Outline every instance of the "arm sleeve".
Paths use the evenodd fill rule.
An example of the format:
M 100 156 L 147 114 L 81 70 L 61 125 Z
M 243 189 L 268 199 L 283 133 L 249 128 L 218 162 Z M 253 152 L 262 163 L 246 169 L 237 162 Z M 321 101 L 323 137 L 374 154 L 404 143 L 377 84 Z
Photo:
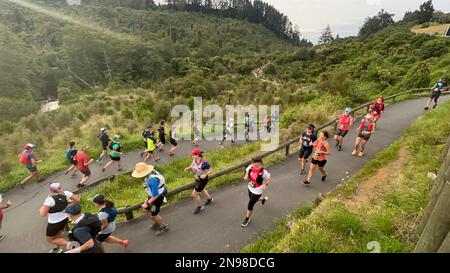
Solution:
M 73 195 L 73 193 L 68 191 L 64 191 L 64 193 L 67 199 L 70 199 Z
M 99 212 L 98 215 L 99 220 L 101 221 L 108 218 L 110 216 L 105 212 Z
M 266 170 L 264 170 L 263 177 L 264 180 L 267 180 L 271 178 L 271 174 Z

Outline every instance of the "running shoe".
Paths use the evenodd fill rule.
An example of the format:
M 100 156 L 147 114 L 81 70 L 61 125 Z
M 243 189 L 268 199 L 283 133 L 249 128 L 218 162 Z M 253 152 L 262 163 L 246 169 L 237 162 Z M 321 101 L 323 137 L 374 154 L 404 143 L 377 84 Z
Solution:
M 362 153 L 361 151 L 358 155 L 359 157 L 363 157 L 364 155 L 363 151 Z
M 63 249 L 59 248 L 53 248 L 48 252 L 51 253 L 62 253 L 63 251 Z
M 160 225 L 159 224 L 155 222 L 151 227 L 150 229 L 155 231 L 160 229 Z
M 300 173 L 300 175 L 304 175 L 306 173 L 304 169 L 302 169 Z
M 166 223 L 165 225 L 159 228 L 159 229 L 155 234 L 156 236 L 160 236 L 161 235 L 165 232 L 168 231 L 168 226 Z
M 0 237 L 0 241 L 2 241 L 6 236 L 7 235 L 1 234 Z
M 106 172 L 104 171 L 106 170 L 103 166 L 102 171 L 102 172 Z
M 194 214 L 197 214 L 204 210 L 204 206 L 200 206 L 198 207 L 194 210 Z
M 242 227 L 247 227 L 251 220 L 249 220 L 251 219 L 246 217 L 241 224 Z
M 305 185 L 309 185 L 312 184 L 308 181 L 306 180 L 302 183 Z
M 86 186 L 85 185 L 80 183 L 79 182 L 76 186 L 77 188 L 81 188 Z
M 129 243 L 129 241 L 128 240 L 124 240 L 121 244 L 122 247 L 126 249 L 128 247 Z
M 340 145 L 338 145 L 337 148 L 338 151 L 341 151 L 342 150 L 342 146 Z
M 269 198 L 268 197 L 264 197 L 261 201 L 261 204 L 264 205 L 265 205 L 265 204 L 268 200 Z
M 214 199 L 211 197 L 209 200 L 208 198 L 204 205 L 205 206 L 206 206 L 212 203 L 213 201 L 214 203 Z
M 438 106 L 437 105 L 438 104 L 433 105 L 433 109 L 434 109 Z
M 321 179 L 322 182 L 326 182 L 325 181 L 327 177 L 327 175 L 323 175 Z
M 358 153 L 359 152 L 355 149 L 354 151 L 353 149 L 352 156 L 356 156 Z
M 429 107 L 425 107 L 424 110 L 429 110 Z

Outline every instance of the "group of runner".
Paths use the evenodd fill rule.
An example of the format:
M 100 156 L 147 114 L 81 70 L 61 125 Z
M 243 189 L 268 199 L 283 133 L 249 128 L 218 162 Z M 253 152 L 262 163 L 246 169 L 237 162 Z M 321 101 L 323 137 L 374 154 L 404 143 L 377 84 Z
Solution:
M 313 124 L 309 124 L 306 130 L 300 137 L 300 152 L 298 158 L 300 162 L 300 175 L 306 174 L 305 170 L 308 159 L 311 155 L 311 162 L 307 177 L 302 183 L 306 185 L 311 185 L 311 180 L 317 167 L 322 174 L 321 181 L 324 182 L 327 178 L 328 175 L 325 166 L 327 162 L 327 157 L 331 154 L 331 150 L 329 142 L 329 131 L 321 131 L 318 137 L 315 131 L 315 127 Z M 363 157 L 366 144 L 375 130 L 377 121 L 384 112 L 384 101 L 382 95 L 369 107 L 369 111 L 367 114 L 362 120 L 360 125 L 357 129 L 358 134 L 355 141 L 354 149 L 351 155 L 356 156 Z M 347 107 L 336 121 L 336 131 L 334 137 L 336 147 L 339 152 L 341 151 L 344 139 L 353 125 L 354 123 L 354 119 L 351 115 L 352 109 Z
M 117 211 L 112 202 L 108 200 L 102 195 L 97 196 L 92 200 L 100 210 L 97 215 L 82 212 L 78 196 L 68 191 L 63 191 L 60 183 L 51 183 L 50 188 L 50 194 L 46 199 L 40 210 L 40 216 L 49 218 L 46 231 L 47 241 L 55 247 L 50 252 L 63 252 L 62 247 L 70 250 L 66 252 L 104 252 L 103 242 L 120 244 L 125 249 L 128 245 L 128 240 L 123 240 L 112 235 L 116 228 L 115 221 Z M 154 136 L 153 128 L 150 124 L 142 134 L 147 149 L 141 154 L 147 153 L 143 162 L 137 163 L 131 175 L 135 178 L 144 178 L 144 189 L 149 198 L 142 204 L 142 209 L 149 213 L 153 223 L 151 229 L 156 231 L 156 237 L 168 231 L 168 225 L 159 214 L 168 192 L 164 176 L 155 170 L 153 166 L 145 163 L 153 153 L 155 162 L 159 160 L 156 155 L 155 150 L 161 151 L 165 142 L 164 121 L 158 127 L 158 141 Z M 311 162 L 307 177 L 303 184 L 309 185 L 317 167 L 322 174 L 321 181 L 325 181 L 328 175 L 325 166 L 327 162 L 327 158 L 331 153 L 328 131 L 322 131 L 317 135 L 314 124 L 310 124 L 300 138 L 300 152 L 299 156 L 301 171 L 301 176 L 305 174 L 306 165 L 311 155 Z M 262 158 L 255 157 L 245 171 L 244 180 L 248 182 L 248 204 L 241 227 L 245 227 L 250 223 L 255 204 L 260 203 L 264 206 L 269 197 L 263 197 L 264 192 L 272 181 L 271 174 L 264 168 Z M 213 171 L 211 164 L 204 158 L 202 149 L 196 148 L 192 152 L 192 163 L 183 170 L 192 171 L 196 182 L 192 193 L 196 206 L 193 213 L 198 215 L 207 206 L 214 202 L 214 198 L 209 194 L 206 188 L 209 178 Z M 384 111 L 384 102 L 381 95 L 369 108 L 369 112 L 363 118 L 357 130 L 358 134 L 356 138 L 352 155 L 363 157 L 366 144 L 376 129 L 377 123 Z M 66 151 L 66 155 L 71 165 L 66 171 L 66 175 L 77 170 L 81 171 L 84 176 L 78 187 L 82 187 L 90 175 L 89 165 L 93 160 L 87 156 L 87 145 L 77 152 L 75 142 L 71 141 Z M 98 159 L 99 163 L 108 151 L 111 159 L 102 169 L 104 170 L 116 161 L 121 171 L 120 159 L 122 146 L 119 141 L 120 136 L 114 136 L 110 143 L 106 144 L 109 139 L 106 128 L 102 128 L 99 138 L 102 143 L 103 151 Z M 355 122 L 350 108 L 346 108 L 336 121 L 336 131 L 334 137 L 337 150 L 341 152 L 344 139 Z M 38 176 L 36 164 L 43 161 L 37 159 L 33 152 L 34 144 L 27 144 L 19 158 L 31 173 L 21 184 L 21 186 L 34 177 Z M 437 99 L 442 91 L 448 90 L 448 86 L 442 78 L 433 88 L 431 99 L 435 99 L 435 107 L 437 103 Z M 63 232 L 69 221 L 73 224 L 68 241 L 63 236 Z M 176 135 L 170 130 L 170 142 L 172 146 L 169 154 L 173 152 L 177 145 L 175 139 Z M 227 125 L 226 132 L 223 142 L 233 129 L 234 123 L 232 118 Z M 3 204 L 0 199 L 0 228 L 2 217 L 1 210 L 10 206 L 10 202 Z M 246 114 L 246 135 L 249 131 L 249 116 Z M 202 195 L 206 198 L 206 202 L 202 202 Z M 194 146 L 199 143 L 194 141 Z
M 109 201 L 102 195 L 97 195 L 91 200 L 99 210 L 98 214 L 82 213 L 81 209 L 79 196 L 69 191 L 63 191 L 60 183 L 56 182 L 49 185 L 50 193 L 39 210 L 40 216 L 47 217 L 46 237 L 48 242 L 54 247 L 48 253 L 60 253 L 64 252 L 69 253 L 100 253 L 105 252 L 103 242 L 119 244 L 124 248 L 128 248 L 128 240 L 122 240 L 112 235 L 116 228 L 115 220 L 117 215 L 117 211 L 113 202 Z M 68 227 L 69 221 L 72 224 L 66 240 L 63 233 Z

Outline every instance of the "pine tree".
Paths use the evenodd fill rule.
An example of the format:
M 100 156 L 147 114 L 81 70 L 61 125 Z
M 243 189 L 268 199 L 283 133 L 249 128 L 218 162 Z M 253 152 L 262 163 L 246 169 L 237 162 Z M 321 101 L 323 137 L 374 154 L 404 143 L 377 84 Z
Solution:
M 319 39 L 319 44 L 329 44 L 333 42 L 334 40 L 333 34 L 331 29 L 330 25 L 326 25 L 328 26 L 323 30 L 320 38 Z

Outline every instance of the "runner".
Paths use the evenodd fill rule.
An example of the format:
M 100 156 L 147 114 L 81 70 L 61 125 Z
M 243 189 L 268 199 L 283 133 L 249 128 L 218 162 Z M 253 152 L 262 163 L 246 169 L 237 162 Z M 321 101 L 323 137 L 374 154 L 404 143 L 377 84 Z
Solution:
M 234 119 L 232 118 L 230 118 L 228 122 L 226 124 L 224 132 L 224 136 L 220 144 L 218 145 L 221 147 L 223 147 L 223 145 L 226 140 L 226 139 L 230 139 L 233 145 L 235 143 L 234 136 L 233 137 L 234 131 Z
M 69 144 L 68 148 L 66 150 L 66 157 L 70 164 L 71 164 L 69 168 L 65 171 L 65 175 L 67 175 L 70 171 L 74 171 L 73 172 L 71 176 L 73 178 L 77 177 L 76 176 L 77 166 L 77 162 L 74 158 L 78 151 L 76 147 L 75 146 L 75 141 L 70 141 Z
M 103 253 L 100 242 L 96 238 L 97 234 L 101 231 L 101 223 L 96 215 L 88 213 L 82 213 L 80 203 L 73 203 L 68 206 L 65 211 L 68 215 L 68 217 L 72 224 L 72 229 L 69 233 L 69 237 L 73 243 L 74 241 L 78 246 L 70 250 L 64 253 Z
M 100 163 L 104 156 L 108 154 L 109 152 L 109 147 L 108 145 L 111 140 L 107 134 L 107 129 L 105 128 L 101 128 L 100 131 L 100 133 L 97 138 L 101 141 L 102 145 L 102 152 L 100 156 L 98 157 L 97 162 Z
M 213 171 L 211 166 L 203 157 L 203 153 L 199 148 L 195 148 L 192 153 L 193 162 L 189 167 L 185 168 L 185 172 L 191 169 L 194 173 L 196 182 L 196 185 L 192 193 L 192 195 L 196 202 L 197 206 L 193 214 L 197 214 L 204 210 L 204 206 L 206 206 L 213 202 L 214 200 L 209 194 L 205 188 L 208 182 L 208 177 Z M 203 204 L 199 193 L 203 193 L 207 198 L 207 201 Z
M 118 135 L 114 135 L 113 139 L 110 144 L 109 146 L 110 152 L 110 161 L 102 168 L 102 172 L 105 172 L 107 168 L 115 162 L 117 162 L 119 172 L 125 170 L 122 168 L 121 161 L 121 156 L 125 153 L 120 151 L 124 148 L 123 147 L 118 140 L 120 140 L 120 136 Z
M 147 162 L 153 154 L 154 161 L 157 162 L 161 159 L 157 157 L 156 147 L 157 147 L 159 142 L 156 140 L 153 134 L 149 134 L 151 135 L 147 137 L 147 149 L 145 153 L 146 155 L 144 159 L 144 162 Z
M 87 154 L 87 152 L 89 148 L 89 146 L 85 146 L 75 155 L 74 159 L 77 163 L 77 167 L 79 171 L 83 174 L 81 181 L 77 184 L 77 188 L 79 188 L 84 187 L 86 182 L 90 179 L 91 175 L 91 171 L 89 167 L 89 166 L 93 161 Z
M 169 133 L 170 134 L 170 138 L 171 148 L 168 153 L 170 157 L 175 155 L 174 152 L 177 149 L 178 145 L 178 144 L 176 140 L 176 135 L 175 128 L 172 127 L 172 128 Z
M 372 112 L 373 116 L 375 120 L 375 124 L 384 112 L 385 105 L 384 104 L 384 100 L 382 96 L 379 96 L 377 100 L 371 105 L 370 109 Z
M 268 197 L 261 198 L 262 195 L 268 184 L 272 182 L 271 174 L 263 167 L 263 163 L 261 158 L 252 158 L 252 164 L 247 167 L 245 175 L 244 180 L 249 182 L 248 185 L 248 189 L 249 201 L 246 214 L 241 226 L 246 227 L 250 222 L 251 216 L 253 212 L 254 206 L 258 201 L 263 205 L 268 201 Z
M 44 217 L 48 216 L 48 222 L 46 230 L 47 241 L 55 246 L 54 248 L 49 251 L 49 253 L 60 253 L 64 251 L 59 247 L 66 247 L 69 242 L 63 238 L 62 234 L 67 225 L 68 221 L 68 217 L 64 211 L 70 202 L 78 202 L 79 198 L 78 196 L 69 191 L 62 191 L 62 188 L 60 184 L 55 182 L 50 185 L 50 194 L 45 200 L 40 210 L 40 216 Z
M 6 203 L 3 203 L 3 199 L 1 194 L 0 196 L 0 229 L 1 231 L 3 217 L 3 213 L 2 210 L 8 208 L 12 205 L 11 201 L 7 201 Z M 2 241 L 6 236 L 5 234 L 0 234 L 0 241 Z
M 334 139 L 336 142 L 336 146 L 338 150 L 339 151 L 343 150 L 342 149 L 343 140 L 348 133 L 350 127 L 353 126 L 354 120 L 354 118 L 350 115 L 351 109 L 348 107 L 344 110 L 344 114 L 340 115 L 339 119 L 336 121 L 337 125 L 336 133 L 335 134 Z
M 317 139 L 317 135 L 315 133 L 315 127 L 313 124 L 309 124 L 306 131 L 303 133 L 301 137 L 299 142 L 301 146 L 301 148 L 299 154 L 298 159 L 300 162 L 301 171 L 301 175 L 305 174 L 306 163 L 308 162 L 308 157 L 312 154 L 313 150 L 313 146 Z
M 35 155 L 33 151 L 33 149 L 37 146 L 34 144 L 26 144 L 23 151 L 19 156 L 19 162 L 24 165 L 31 174 L 27 177 L 21 182 L 20 183 L 21 188 L 24 189 L 25 184 L 31 180 L 36 177 L 39 181 L 39 173 L 37 169 L 37 164 L 42 162 L 42 160 L 38 160 Z
M 449 87 L 444 77 L 441 77 L 432 88 L 432 92 L 430 97 L 425 108 L 423 109 L 428 110 L 431 104 L 431 103 L 434 99 L 435 104 L 433 105 L 433 109 L 437 107 L 439 97 L 440 97 L 442 91 L 448 91 L 449 89 Z
M 194 123 L 193 129 L 194 133 L 194 137 L 193 144 L 194 146 L 198 146 L 198 142 L 199 142 L 201 138 L 201 134 L 199 125 L 199 121 L 197 119 Z
M 322 131 L 319 135 L 319 139 L 315 142 L 311 165 L 309 171 L 307 180 L 302 183 L 306 185 L 310 185 L 311 180 L 314 174 L 316 168 L 318 165 L 319 170 L 322 174 L 321 182 L 324 182 L 327 177 L 327 173 L 324 167 L 327 162 L 327 157 L 331 152 L 330 146 L 328 142 L 329 134 L 327 131 Z
M 162 120 L 159 125 L 158 131 L 159 139 L 159 144 L 158 149 L 159 151 L 163 151 L 163 148 L 166 142 L 165 126 L 165 122 L 166 121 Z
M 271 120 L 268 115 L 265 115 L 263 122 L 267 132 L 268 133 L 272 132 L 271 131 Z
M 143 163 L 139 163 L 135 165 L 135 169 L 132 173 L 132 177 L 139 178 L 144 178 L 144 187 L 145 191 L 148 195 L 148 199 L 142 204 L 142 208 L 148 213 L 149 211 L 152 220 L 154 223 L 151 229 L 156 231 L 155 235 L 158 236 L 162 234 L 168 230 L 168 226 L 159 214 L 161 206 L 167 193 L 168 193 L 167 188 L 165 185 L 165 178 L 156 171 L 153 166 Z
M 101 223 L 101 231 L 97 234 L 96 239 L 100 242 L 100 246 L 104 252 L 103 242 L 120 244 L 124 248 L 128 248 L 128 240 L 123 240 L 111 235 L 116 229 L 116 224 L 115 220 L 117 215 L 117 210 L 114 205 L 114 203 L 110 201 L 105 199 L 104 195 L 98 194 L 93 199 L 93 203 L 100 209 L 98 213 L 98 217 Z
M 246 142 L 248 142 L 250 137 L 250 121 L 251 123 L 250 117 L 248 112 L 246 112 L 245 115 L 244 125 L 245 127 L 245 138 Z
M 357 156 L 362 157 L 364 154 L 365 147 L 368 140 L 370 139 L 371 135 L 375 130 L 375 119 L 372 113 L 369 112 L 362 121 L 361 124 L 357 130 L 359 132 L 356 139 L 355 143 L 355 147 L 352 153 L 353 156 L 359 155 Z M 360 143 L 361 145 L 361 149 L 359 149 Z

